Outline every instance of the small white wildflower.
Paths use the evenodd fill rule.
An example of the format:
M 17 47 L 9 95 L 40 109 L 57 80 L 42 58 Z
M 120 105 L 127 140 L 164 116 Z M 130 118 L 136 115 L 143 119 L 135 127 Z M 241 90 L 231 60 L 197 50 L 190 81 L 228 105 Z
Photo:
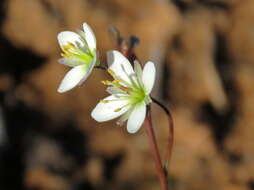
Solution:
M 63 58 L 59 59 L 59 62 L 63 64 L 68 66 L 73 67 L 65 76 L 60 85 L 57 92 L 61 93 L 65 92 L 84 82 L 91 73 L 97 61 L 96 56 L 96 39 L 94 34 L 92 30 L 87 23 L 83 23 L 83 31 L 80 30 L 78 33 L 67 31 L 60 32 L 58 35 L 58 41 L 63 52 L 62 54 L 61 54 Z
M 146 115 L 146 105 L 151 103 L 151 99 L 149 95 L 154 85 L 156 70 L 153 62 L 147 62 L 144 67 L 143 72 L 139 63 L 135 62 L 134 70 L 128 59 L 123 56 L 120 52 L 116 51 L 109 51 L 107 56 L 109 67 L 108 72 L 113 76 L 114 80 L 112 81 L 103 81 L 103 83 L 110 86 L 107 90 L 111 95 L 100 101 L 94 109 L 90 115 L 98 122 L 102 122 L 114 119 L 121 116 L 117 123 L 121 125 L 123 122 L 127 121 L 127 131 L 130 133 L 134 133 L 138 131 L 142 125 L 145 119 Z

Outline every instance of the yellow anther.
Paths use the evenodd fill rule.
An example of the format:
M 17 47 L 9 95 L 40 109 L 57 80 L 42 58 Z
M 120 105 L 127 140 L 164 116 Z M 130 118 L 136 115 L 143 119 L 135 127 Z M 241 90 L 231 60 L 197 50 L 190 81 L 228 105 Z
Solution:
M 102 82 L 101 80 L 102 84 L 107 85 L 112 85 L 112 82 L 107 80 L 103 81 Z
M 66 50 L 71 49 L 75 49 L 76 47 L 73 43 L 69 42 L 68 41 L 67 45 L 64 45 L 64 48 L 68 49 Z
M 65 52 L 66 52 L 71 49 L 74 49 L 76 47 L 70 43 L 67 44 L 62 46 L 62 50 Z
M 112 85 L 119 85 L 119 82 L 116 80 L 114 80 L 110 83 L 112 83 Z
M 115 79 L 114 81 L 118 83 L 121 82 L 123 82 L 123 80 L 119 79 Z
M 66 44 L 67 45 L 61 46 L 63 53 L 61 53 L 61 56 L 66 57 L 70 57 L 74 55 L 71 51 L 71 50 L 75 50 L 76 48 L 76 47 L 73 43 L 69 42 Z
M 101 103 L 108 103 L 110 101 L 108 100 L 100 100 Z
M 121 111 L 122 108 L 118 108 L 114 110 L 114 112 L 118 112 Z
M 115 76 L 116 76 L 115 72 L 113 70 L 109 69 L 107 69 L 107 71 L 110 75 L 114 77 Z

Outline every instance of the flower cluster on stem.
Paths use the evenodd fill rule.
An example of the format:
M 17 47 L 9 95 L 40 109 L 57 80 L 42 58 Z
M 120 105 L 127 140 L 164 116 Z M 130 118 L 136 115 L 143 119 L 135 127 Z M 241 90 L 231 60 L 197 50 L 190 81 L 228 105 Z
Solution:
M 152 90 L 154 85 L 156 74 L 155 64 L 149 60 L 142 68 L 139 62 L 135 60 L 133 67 L 128 58 L 136 58 L 132 47 L 126 52 L 131 52 L 130 57 L 126 58 L 121 52 L 115 50 L 107 52 L 107 66 L 101 66 L 97 55 L 96 44 L 96 38 L 91 28 L 85 22 L 83 25 L 83 30 L 79 30 L 77 33 L 69 31 L 65 31 L 58 34 L 58 41 L 62 50 L 62 57 L 59 62 L 72 68 L 67 72 L 58 89 L 59 94 L 70 90 L 77 86 L 81 85 L 90 75 L 94 68 L 98 68 L 106 70 L 112 76 L 113 80 L 111 81 L 106 80 L 101 82 L 107 86 L 107 91 L 110 95 L 99 102 L 91 113 L 92 118 L 99 122 L 103 122 L 118 118 L 117 124 L 122 125 L 127 121 L 127 131 L 130 133 L 136 133 L 145 122 L 146 131 L 150 141 L 151 148 L 154 158 L 156 167 L 156 171 L 160 181 L 161 189 L 166 190 L 168 185 L 167 183 L 166 174 L 162 165 L 157 143 L 153 129 L 150 107 L 151 102 L 153 101 L 163 108 L 169 119 L 169 152 L 171 156 L 173 141 L 173 121 L 170 112 L 165 106 L 155 99 L 150 96 Z

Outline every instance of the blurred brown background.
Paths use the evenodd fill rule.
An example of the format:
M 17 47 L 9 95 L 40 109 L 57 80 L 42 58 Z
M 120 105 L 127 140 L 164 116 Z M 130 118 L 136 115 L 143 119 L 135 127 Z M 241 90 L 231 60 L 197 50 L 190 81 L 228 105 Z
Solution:
M 133 135 L 127 134 L 125 127 L 118 127 L 113 121 L 99 124 L 91 119 L 90 112 L 99 100 L 105 96 L 105 88 L 99 81 L 109 76 L 100 71 L 94 71 L 84 86 L 60 95 L 55 91 L 68 68 L 56 62 L 61 53 L 56 38 L 58 31 L 79 29 L 84 21 L 93 28 L 97 38 L 101 60 L 105 60 L 105 52 L 115 47 L 107 30 L 110 25 L 116 26 L 123 36 L 136 35 L 142 41 L 135 51 L 143 63 L 148 60 L 155 61 L 158 73 L 155 89 L 153 93 L 171 109 L 175 123 L 175 142 L 172 159 L 169 169 L 169 184 L 172 190 L 254 190 L 254 184 L 254 46 L 254 0 L 139 0 L 134 1 L 126 0 L 1 0 L 0 5 L 0 177 L 0 190 L 95 190 L 99 189 L 110 190 L 158 190 L 159 186 L 144 129 Z M 167 118 L 159 108 L 154 105 L 153 110 L 155 129 L 159 140 L 163 159 L 166 151 Z

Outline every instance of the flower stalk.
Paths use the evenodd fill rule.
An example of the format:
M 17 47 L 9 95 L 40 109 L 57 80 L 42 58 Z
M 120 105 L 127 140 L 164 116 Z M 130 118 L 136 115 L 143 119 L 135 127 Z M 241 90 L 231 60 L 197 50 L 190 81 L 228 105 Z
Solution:
M 152 97 L 151 96 L 152 102 L 153 102 L 162 108 L 167 115 L 168 116 L 169 128 L 167 152 L 166 158 L 167 162 L 164 166 L 162 164 L 161 157 L 159 152 L 158 145 L 155 135 L 152 123 L 151 106 L 151 104 L 147 105 L 147 110 L 146 117 L 144 123 L 145 128 L 148 136 L 151 150 L 155 162 L 156 172 L 159 179 L 161 190 L 168 190 L 167 173 L 167 168 L 168 164 L 170 161 L 173 147 L 174 137 L 174 128 L 172 115 L 165 105 L 160 102 L 154 98 Z M 135 45 L 130 45 L 136 43 L 131 43 L 127 44 L 127 47 L 126 47 L 123 39 L 120 35 L 119 31 L 117 31 L 117 42 L 116 46 L 118 50 L 122 52 L 131 62 L 133 62 L 133 58 L 134 56 L 137 61 L 139 59 L 138 58 L 134 52 L 134 49 Z M 129 41 L 133 41 L 133 39 L 135 39 L 130 37 Z M 134 41 L 139 41 L 138 39 Z M 121 47 L 125 47 L 125 48 L 121 48 Z
M 167 163 L 170 162 L 172 152 L 174 141 L 174 127 L 173 118 L 171 113 L 167 107 L 163 104 L 153 97 L 151 97 L 152 101 L 158 105 L 158 106 L 162 108 L 165 113 L 167 114 L 168 120 L 168 128 L 169 126 L 168 134 L 169 132 L 168 137 L 168 149 L 166 158 L 167 162 L 166 164 L 165 169 L 166 170 L 168 164 Z
M 139 42 L 138 38 L 131 36 L 128 40 L 121 37 L 119 32 L 116 28 L 112 31 L 115 33 L 116 47 L 119 51 L 114 50 L 107 53 L 107 64 L 101 64 L 98 58 L 96 47 L 96 38 L 91 28 L 85 23 L 83 25 L 83 30 L 78 31 L 78 33 L 67 31 L 62 32 L 58 34 L 58 40 L 63 52 L 62 54 L 63 58 L 59 59 L 59 62 L 72 68 L 66 75 L 62 81 L 57 92 L 62 93 L 68 91 L 81 84 L 88 78 L 94 68 L 101 69 L 108 72 L 112 76 L 113 80 L 112 81 L 106 80 L 101 82 L 108 86 L 107 91 L 110 95 L 100 101 L 92 111 L 91 115 L 97 122 L 105 122 L 120 117 L 116 124 L 123 125 L 126 121 L 127 125 L 127 131 L 130 133 L 136 133 L 141 127 L 144 124 L 149 140 L 151 150 L 155 162 L 156 172 L 160 182 L 161 190 L 168 190 L 167 173 L 167 165 L 162 165 L 161 157 L 159 152 L 158 145 L 154 131 L 152 122 L 151 103 L 153 102 L 160 106 L 165 112 L 167 114 L 169 123 L 169 129 L 167 155 L 167 164 L 170 160 L 172 151 L 174 136 L 173 120 L 168 108 L 150 95 L 155 82 L 156 70 L 154 63 L 149 60 L 143 67 L 139 64 L 138 59 L 134 51 L 134 48 Z
M 144 124 L 146 131 L 147 134 L 149 138 L 149 140 L 151 151 L 153 155 L 154 160 L 157 174 L 158 177 L 160 182 L 161 190 L 168 190 L 168 186 L 166 173 L 162 165 L 162 163 L 158 147 L 157 142 L 154 131 L 152 123 L 151 111 L 150 104 L 147 109 L 147 113 L 146 118 Z

